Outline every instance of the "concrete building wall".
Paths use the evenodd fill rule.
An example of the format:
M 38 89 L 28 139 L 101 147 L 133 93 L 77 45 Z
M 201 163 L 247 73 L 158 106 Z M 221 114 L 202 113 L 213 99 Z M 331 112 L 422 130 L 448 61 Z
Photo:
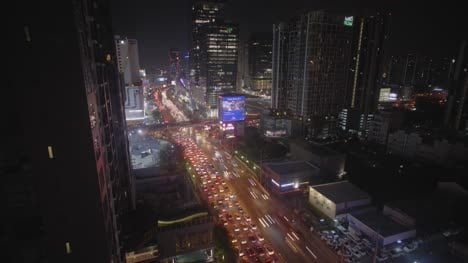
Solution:
M 383 214 L 391 218 L 395 221 L 406 226 L 414 226 L 416 222 L 414 221 L 416 220 L 402 211 L 396 208 L 385 205 L 383 210 Z
M 399 240 L 404 240 L 415 237 L 416 235 L 416 230 L 412 229 L 414 230 L 411 230 L 394 235 L 386 237 L 383 240 L 383 245 L 385 246 L 396 242 Z
M 330 218 L 334 219 L 336 215 L 337 211 L 337 206 L 332 202 L 316 191 L 311 187 L 309 189 L 309 202 L 312 206 L 320 211 L 326 215 Z

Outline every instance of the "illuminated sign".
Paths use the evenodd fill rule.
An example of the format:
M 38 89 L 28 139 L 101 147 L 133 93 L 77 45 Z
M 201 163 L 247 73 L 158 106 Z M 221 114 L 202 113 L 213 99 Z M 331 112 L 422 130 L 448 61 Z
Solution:
M 246 111 L 245 110 L 245 96 L 233 96 L 231 97 L 221 97 L 222 111 L 222 121 L 224 122 L 237 121 L 241 121 L 245 120 Z
M 276 130 L 274 131 L 268 130 L 265 131 L 265 136 L 268 137 L 275 138 L 287 136 L 287 131 L 285 130 Z
M 345 16 L 344 21 L 344 25 L 347 26 L 353 26 L 353 20 L 354 20 L 353 16 Z
M 226 130 L 235 130 L 235 128 L 232 123 L 228 123 L 227 126 L 225 122 L 223 125 L 223 128 L 221 129 Z

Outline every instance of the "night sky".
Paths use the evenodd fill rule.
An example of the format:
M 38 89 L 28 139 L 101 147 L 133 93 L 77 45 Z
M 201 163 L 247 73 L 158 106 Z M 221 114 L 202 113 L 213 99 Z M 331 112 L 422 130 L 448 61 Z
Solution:
M 378 1 L 380 6 L 368 5 L 374 1 L 349 1 L 261 0 L 229 0 L 226 9 L 226 18 L 240 24 L 241 39 L 247 39 L 249 32 L 262 31 L 271 31 L 272 24 L 282 21 L 286 21 L 294 15 L 310 10 L 323 8 L 350 12 L 354 9 L 365 7 L 372 9 L 385 9 L 392 13 L 392 24 L 390 48 L 386 54 L 404 55 L 409 52 L 415 52 L 437 58 L 443 56 L 455 56 L 461 39 L 468 37 L 468 20 L 466 20 L 463 8 L 453 0 L 443 1 L 445 6 L 429 6 L 422 1 L 411 1 L 413 6 L 408 6 L 405 1 Z M 137 39 L 139 43 L 140 61 L 141 67 L 145 68 L 150 73 L 156 68 L 166 67 L 168 63 L 168 51 L 170 47 L 186 50 L 190 47 L 191 17 L 191 0 L 133 0 L 111 0 L 114 33 Z

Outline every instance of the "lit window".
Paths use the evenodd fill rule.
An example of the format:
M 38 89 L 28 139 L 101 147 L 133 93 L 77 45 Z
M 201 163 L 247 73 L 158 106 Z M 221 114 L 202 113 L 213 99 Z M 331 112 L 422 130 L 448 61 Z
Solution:
M 52 146 L 48 146 L 48 153 L 49 159 L 54 159 L 54 154 Z
M 66 248 L 66 252 L 67 254 L 71 254 L 72 250 L 71 252 L 71 247 L 70 242 L 66 242 L 65 246 Z

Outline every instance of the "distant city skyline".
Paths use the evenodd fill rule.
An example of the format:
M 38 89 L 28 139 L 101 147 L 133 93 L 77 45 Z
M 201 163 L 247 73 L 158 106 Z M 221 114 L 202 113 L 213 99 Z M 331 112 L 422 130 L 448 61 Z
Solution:
M 185 51 L 190 49 L 191 7 L 194 1 L 184 0 L 161 2 L 141 0 L 137 3 L 128 1 L 118 0 L 112 2 L 113 29 L 115 34 L 137 39 L 139 42 L 141 66 L 150 71 L 156 68 L 167 67 L 167 53 L 171 47 Z M 445 2 L 445 7 L 432 7 L 425 4 L 424 8 L 413 8 L 403 5 L 403 1 L 385 1 L 376 8 L 384 8 L 392 13 L 391 43 L 389 53 L 396 55 L 419 52 L 423 55 L 437 58 L 444 56 L 456 56 L 459 45 L 464 36 L 463 32 L 468 32 L 462 9 L 452 2 Z M 236 1 L 229 0 L 225 9 L 227 18 L 240 25 L 240 41 L 246 41 L 251 32 L 271 31 L 273 24 L 286 21 L 295 15 L 311 10 L 323 8 L 352 13 L 356 7 L 367 6 L 365 0 L 358 3 L 348 3 L 344 1 L 336 1 L 332 2 L 318 1 L 311 3 L 307 3 L 297 0 L 290 0 L 287 4 L 283 2 L 257 1 L 248 1 L 244 0 Z

